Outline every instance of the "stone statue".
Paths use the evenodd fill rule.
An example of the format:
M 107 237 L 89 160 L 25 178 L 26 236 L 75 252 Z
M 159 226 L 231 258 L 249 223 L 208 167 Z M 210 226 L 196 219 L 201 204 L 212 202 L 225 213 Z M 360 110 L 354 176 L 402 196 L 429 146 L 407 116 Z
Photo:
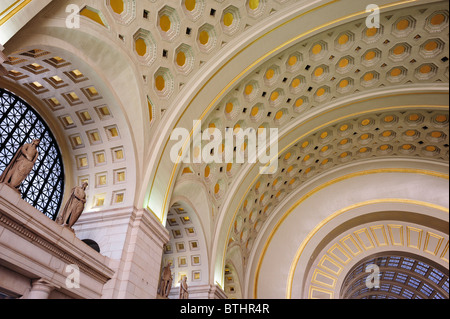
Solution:
M 81 186 L 77 186 L 73 189 L 70 197 L 63 210 L 56 220 L 59 224 L 72 229 L 73 225 L 77 222 L 83 211 L 85 206 L 86 200 L 86 195 L 85 191 L 89 183 L 85 182 Z
M 161 277 L 160 291 L 160 295 L 163 297 L 168 297 L 170 293 L 171 288 L 173 279 L 171 271 L 171 262 L 169 262 L 165 268 L 164 266 Z
M 169 281 L 167 285 L 166 293 L 166 297 L 168 297 L 170 293 L 172 287 L 173 279 L 173 275 L 171 275 Z
M 25 144 L 20 147 L 7 167 L 3 173 L 0 177 L 0 183 L 4 183 L 8 185 L 20 193 L 19 188 L 23 182 L 29 174 L 34 166 L 37 160 L 39 153 L 37 149 L 40 143 L 40 139 L 34 139 L 31 144 Z
M 188 287 L 187 282 L 187 276 L 184 276 L 182 280 L 181 281 L 180 288 L 180 292 L 179 299 L 189 299 Z

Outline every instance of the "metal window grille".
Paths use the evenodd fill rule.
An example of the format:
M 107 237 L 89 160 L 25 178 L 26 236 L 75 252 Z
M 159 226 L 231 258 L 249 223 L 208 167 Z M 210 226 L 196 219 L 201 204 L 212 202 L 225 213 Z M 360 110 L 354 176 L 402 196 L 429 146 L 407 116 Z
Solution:
M 10 92 L 0 88 L 0 175 L 4 171 L 19 148 L 26 143 L 31 143 L 33 139 L 39 138 L 41 141 L 38 148 L 39 154 L 38 158 L 31 172 L 21 185 L 20 189 L 23 199 L 50 218 L 55 220 L 62 202 L 64 187 L 64 169 L 61 154 L 54 137 L 47 125 L 39 115 L 32 107 L 23 100 Z

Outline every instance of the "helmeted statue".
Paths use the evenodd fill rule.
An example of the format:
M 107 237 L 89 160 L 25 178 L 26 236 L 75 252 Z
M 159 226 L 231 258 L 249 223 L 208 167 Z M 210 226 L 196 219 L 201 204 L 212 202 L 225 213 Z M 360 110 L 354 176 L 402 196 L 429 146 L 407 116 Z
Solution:
M 86 201 L 86 193 L 85 191 L 89 183 L 85 182 L 81 186 L 77 186 L 72 189 L 71 195 L 64 208 L 58 217 L 56 221 L 58 223 L 61 225 L 66 226 L 72 229 L 73 226 L 77 221 L 81 215 L 84 209 Z
M 160 295 L 163 297 L 168 297 L 170 293 L 171 288 L 173 279 L 171 271 L 171 262 L 169 262 L 163 269 L 161 276 L 160 291 Z
M 40 139 L 34 139 L 31 144 L 25 144 L 19 148 L 9 164 L 0 177 L 0 183 L 4 183 L 8 185 L 20 193 L 19 187 L 29 174 L 33 168 L 36 162 L 39 155 L 37 148 L 40 143 Z
M 180 289 L 179 299 L 189 299 L 188 287 L 187 282 L 187 276 L 186 276 L 181 280 Z

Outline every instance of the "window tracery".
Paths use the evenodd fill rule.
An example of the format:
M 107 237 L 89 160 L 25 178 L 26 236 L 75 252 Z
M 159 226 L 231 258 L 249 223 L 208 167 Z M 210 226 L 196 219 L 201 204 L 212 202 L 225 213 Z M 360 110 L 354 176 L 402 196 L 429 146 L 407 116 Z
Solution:
M 62 200 L 64 189 L 64 171 L 61 153 L 56 143 L 56 140 L 49 128 L 36 111 L 26 102 L 12 93 L 0 88 L 0 174 L 5 170 L 14 155 L 21 146 L 26 143 L 30 143 L 33 139 L 37 138 L 41 140 L 39 147 L 39 156 L 31 172 L 21 185 L 20 189 L 23 199 L 50 218 L 54 220 L 58 213 Z

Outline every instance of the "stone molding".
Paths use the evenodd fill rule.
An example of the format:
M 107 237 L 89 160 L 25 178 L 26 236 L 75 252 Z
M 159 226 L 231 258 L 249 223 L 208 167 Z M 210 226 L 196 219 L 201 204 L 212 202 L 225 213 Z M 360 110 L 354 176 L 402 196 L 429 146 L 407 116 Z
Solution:
M 167 243 L 170 238 L 169 232 L 153 214 L 146 209 L 139 209 L 133 206 L 128 206 L 115 209 L 106 210 L 95 212 L 90 212 L 81 216 L 74 228 L 81 230 L 85 228 L 88 228 L 101 222 L 122 220 L 127 222 L 131 227 L 136 223 L 142 223 L 145 225 L 147 234 L 155 235 L 158 240 L 163 244 Z
M 64 286 L 61 278 L 65 278 L 64 267 L 51 267 L 57 264 L 74 265 L 79 267 L 81 276 L 85 275 L 95 281 L 88 283 L 94 287 L 102 286 L 114 276 L 114 271 L 107 266 L 108 258 L 97 253 L 83 242 L 68 228 L 60 226 L 20 198 L 20 195 L 5 184 L 0 184 L 0 245 L 8 248 L 8 252 L 1 250 L 0 259 L 7 258 L 11 264 L 11 254 L 24 257 L 32 263 L 37 262 L 33 256 L 33 252 L 28 252 L 12 245 L 1 237 L 5 229 L 33 244 L 36 249 L 48 253 L 52 256 L 51 261 L 47 264 L 39 263 L 46 268 L 46 272 L 60 275 L 59 279 L 55 274 L 52 278 L 44 278 L 37 270 L 27 267 L 18 262 L 13 265 L 15 270 L 40 278 L 56 286 Z M 102 290 L 93 292 L 100 297 Z M 93 288 L 86 287 L 91 293 Z M 78 296 L 83 298 L 89 296 Z

